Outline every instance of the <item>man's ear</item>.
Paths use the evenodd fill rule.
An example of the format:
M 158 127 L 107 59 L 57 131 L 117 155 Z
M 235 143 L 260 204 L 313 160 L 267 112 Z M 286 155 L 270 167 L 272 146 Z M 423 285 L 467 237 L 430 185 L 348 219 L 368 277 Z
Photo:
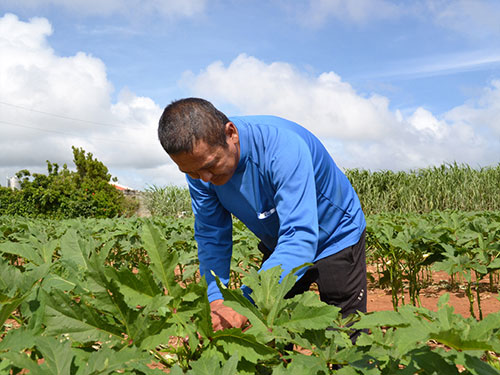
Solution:
M 226 132 L 227 143 L 232 143 L 234 144 L 239 142 L 239 136 L 238 131 L 236 127 L 233 122 L 227 122 L 225 126 L 225 134 Z

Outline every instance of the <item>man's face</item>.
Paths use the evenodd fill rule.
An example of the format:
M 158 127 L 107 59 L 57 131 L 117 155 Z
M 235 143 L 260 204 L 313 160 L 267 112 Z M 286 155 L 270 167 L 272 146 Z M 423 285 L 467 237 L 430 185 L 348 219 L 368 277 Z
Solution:
M 181 172 L 185 173 L 195 179 L 201 179 L 206 182 L 210 182 L 215 185 L 222 185 L 229 181 L 235 171 L 239 161 L 240 152 L 239 145 L 239 139 L 237 130 L 233 123 L 229 122 L 226 126 L 226 141 L 229 147 L 211 146 L 203 141 L 198 141 L 194 144 L 192 152 L 183 152 L 176 154 L 170 155 L 171 159 L 177 164 Z

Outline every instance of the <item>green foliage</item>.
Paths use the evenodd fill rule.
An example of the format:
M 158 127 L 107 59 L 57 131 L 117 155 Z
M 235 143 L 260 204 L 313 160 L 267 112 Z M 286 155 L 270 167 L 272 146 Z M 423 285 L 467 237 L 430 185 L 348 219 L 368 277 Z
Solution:
M 152 185 L 145 190 L 144 194 L 146 206 L 153 216 L 167 216 L 180 217 L 192 215 L 191 201 L 188 189 L 186 188 L 173 185 L 170 185 L 163 187 Z
M 498 356 L 500 352 L 500 313 L 490 314 L 480 321 L 455 314 L 444 296 L 437 312 L 409 305 L 400 306 L 398 311 L 361 314 L 342 319 L 338 308 L 322 303 L 314 292 L 307 292 L 290 299 L 283 298 L 296 281 L 293 272 L 281 280 L 281 271 L 278 267 L 260 273 L 253 266 L 241 276 L 241 282 L 252 288 L 253 305 L 239 290 L 221 286 L 226 304 L 249 318 L 250 325 L 244 329 L 230 329 L 213 332 L 205 282 L 189 269 L 196 266 L 196 246 L 193 239 L 193 218 L 179 219 L 162 218 L 41 220 L 0 217 L 0 323 L 4 323 L 0 343 L 0 373 L 18 374 L 24 369 L 36 374 L 159 374 L 165 372 L 148 367 L 153 361 L 174 374 L 267 374 L 302 373 L 352 375 L 427 374 L 498 374 Z M 499 241 L 488 235 L 495 227 L 485 225 L 497 219 L 491 212 L 484 221 L 480 215 L 471 215 L 466 226 L 470 231 L 449 224 L 461 220 L 457 217 L 441 213 L 443 227 L 435 225 L 428 237 L 419 240 L 417 234 L 406 228 L 401 216 L 386 237 L 395 249 L 405 247 L 401 241 L 408 239 L 411 247 L 423 246 L 432 237 L 445 239 L 448 233 L 466 248 L 487 249 L 491 252 Z M 231 272 L 240 272 L 245 251 L 254 241 L 240 226 L 235 225 L 236 250 Z M 355 344 L 348 338 L 353 329 L 367 329 L 370 333 L 362 332 Z
M 17 176 L 21 182 L 21 190 L 12 191 L 6 188 L 0 188 L 0 215 L 18 215 L 26 217 L 41 217 L 62 218 L 85 217 L 113 217 L 124 213 L 126 203 L 122 194 L 110 184 L 111 176 L 103 163 L 94 158 L 91 153 L 86 153 L 83 149 L 72 147 L 76 171 L 70 171 L 66 164 L 60 169 L 58 164 L 47 161 L 47 174 L 30 173 L 26 170 L 18 171 Z
M 364 212 L 369 215 L 386 212 L 401 213 L 427 213 L 438 210 L 487 211 L 500 210 L 500 165 L 475 169 L 465 164 L 454 163 L 408 171 L 372 171 L 357 169 L 347 169 L 345 173 L 359 196 Z M 188 188 L 173 186 L 162 187 L 152 186 L 146 190 L 147 207 L 153 215 L 172 216 L 183 216 L 192 214 Z
M 434 167 L 424 168 L 407 172 L 381 171 L 372 172 L 358 169 L 347 170 L 346 174 L 356 191 L 361 201 L 363 209 L 366 214 L 372 214 L 386 212 L 407 213 L 405 212 L 426 213 L 437 210 L 458 210 L 467 211 L 500 210 L 500 165 L 475 169 L 465 164 L 452 163 Z
M 500 268 L 500 213 L 495 211 L 475 212 L 462 212 L 444 211 L 420 215 L 416 214 L 381 214 L 369 216 L 367 220 L 367 243 L 370 261 L 377 265 L 378 281 L 380 285 L 390 287 L 395 310 L 399 304 L 405 304 L 404 289 L 408 287 L 411 303 L 415 306 L 419 305 L 418 294 L 427 281 L 426 273 L 430 274 L 431 269 L 447 272 L 453 280 L 457 275 L 466 281 L 465 291 L 469 300 L 471 316 L 475 316 L 473 304 L 477 302 L 480 320 L 482 316 L 479 288 L 479 281 L 485 277 L 489 277 L 491 291 L 495 292 L 499 287 L 494 282 Z

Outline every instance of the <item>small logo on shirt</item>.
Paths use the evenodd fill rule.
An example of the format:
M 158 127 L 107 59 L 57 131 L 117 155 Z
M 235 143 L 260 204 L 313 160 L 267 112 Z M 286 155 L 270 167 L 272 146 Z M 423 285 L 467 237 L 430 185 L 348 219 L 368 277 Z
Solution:
M 275 208 L 271 208 L 270 210 L 262 212 L 257 214 L 258 219 L 265 219 L 269 217 L 276 212 L 276 210 Z

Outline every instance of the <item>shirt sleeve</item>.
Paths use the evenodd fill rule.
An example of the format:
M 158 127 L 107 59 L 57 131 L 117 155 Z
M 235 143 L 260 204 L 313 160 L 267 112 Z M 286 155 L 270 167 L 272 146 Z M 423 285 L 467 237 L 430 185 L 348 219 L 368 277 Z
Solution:
M 262 265 L 262 269 L 267 269 L 280 265 L 283 270 L 282 278 L 293 269 L 306 263 L 313 262 L 317 249 L 319 233 L 316 192 L 314 169 L 311 152 L 305 141 L 294 134 L 280 137 L 274 145 L 272 156 L 269 161 L 269 174 L 274 191 L 274 200 L 280 223 L 277 244 L 272 254 Z M 297 276 L 301 277 L 307 269 L 304 268 L 297 272 Z
M 208 291 L 207 291 L 209 302 L 218 299 L 222 299 L 222 295 L 216 284 L 215 279 L 211 272 L 212 271 L 218 276 L 223 283 L 227 285 L 229 280 L 230 266 L 232 251 L 232 225 L 231 214 L 222 206 L 213 190 L 206 184 L 200 180 L 193 179 L 188 176 L 187 178 L 192 202 L 192 206 L 195 217 L 195 237 L 198 247 L 198 254 L 201 275 L 205 276 L 208 286 Z

